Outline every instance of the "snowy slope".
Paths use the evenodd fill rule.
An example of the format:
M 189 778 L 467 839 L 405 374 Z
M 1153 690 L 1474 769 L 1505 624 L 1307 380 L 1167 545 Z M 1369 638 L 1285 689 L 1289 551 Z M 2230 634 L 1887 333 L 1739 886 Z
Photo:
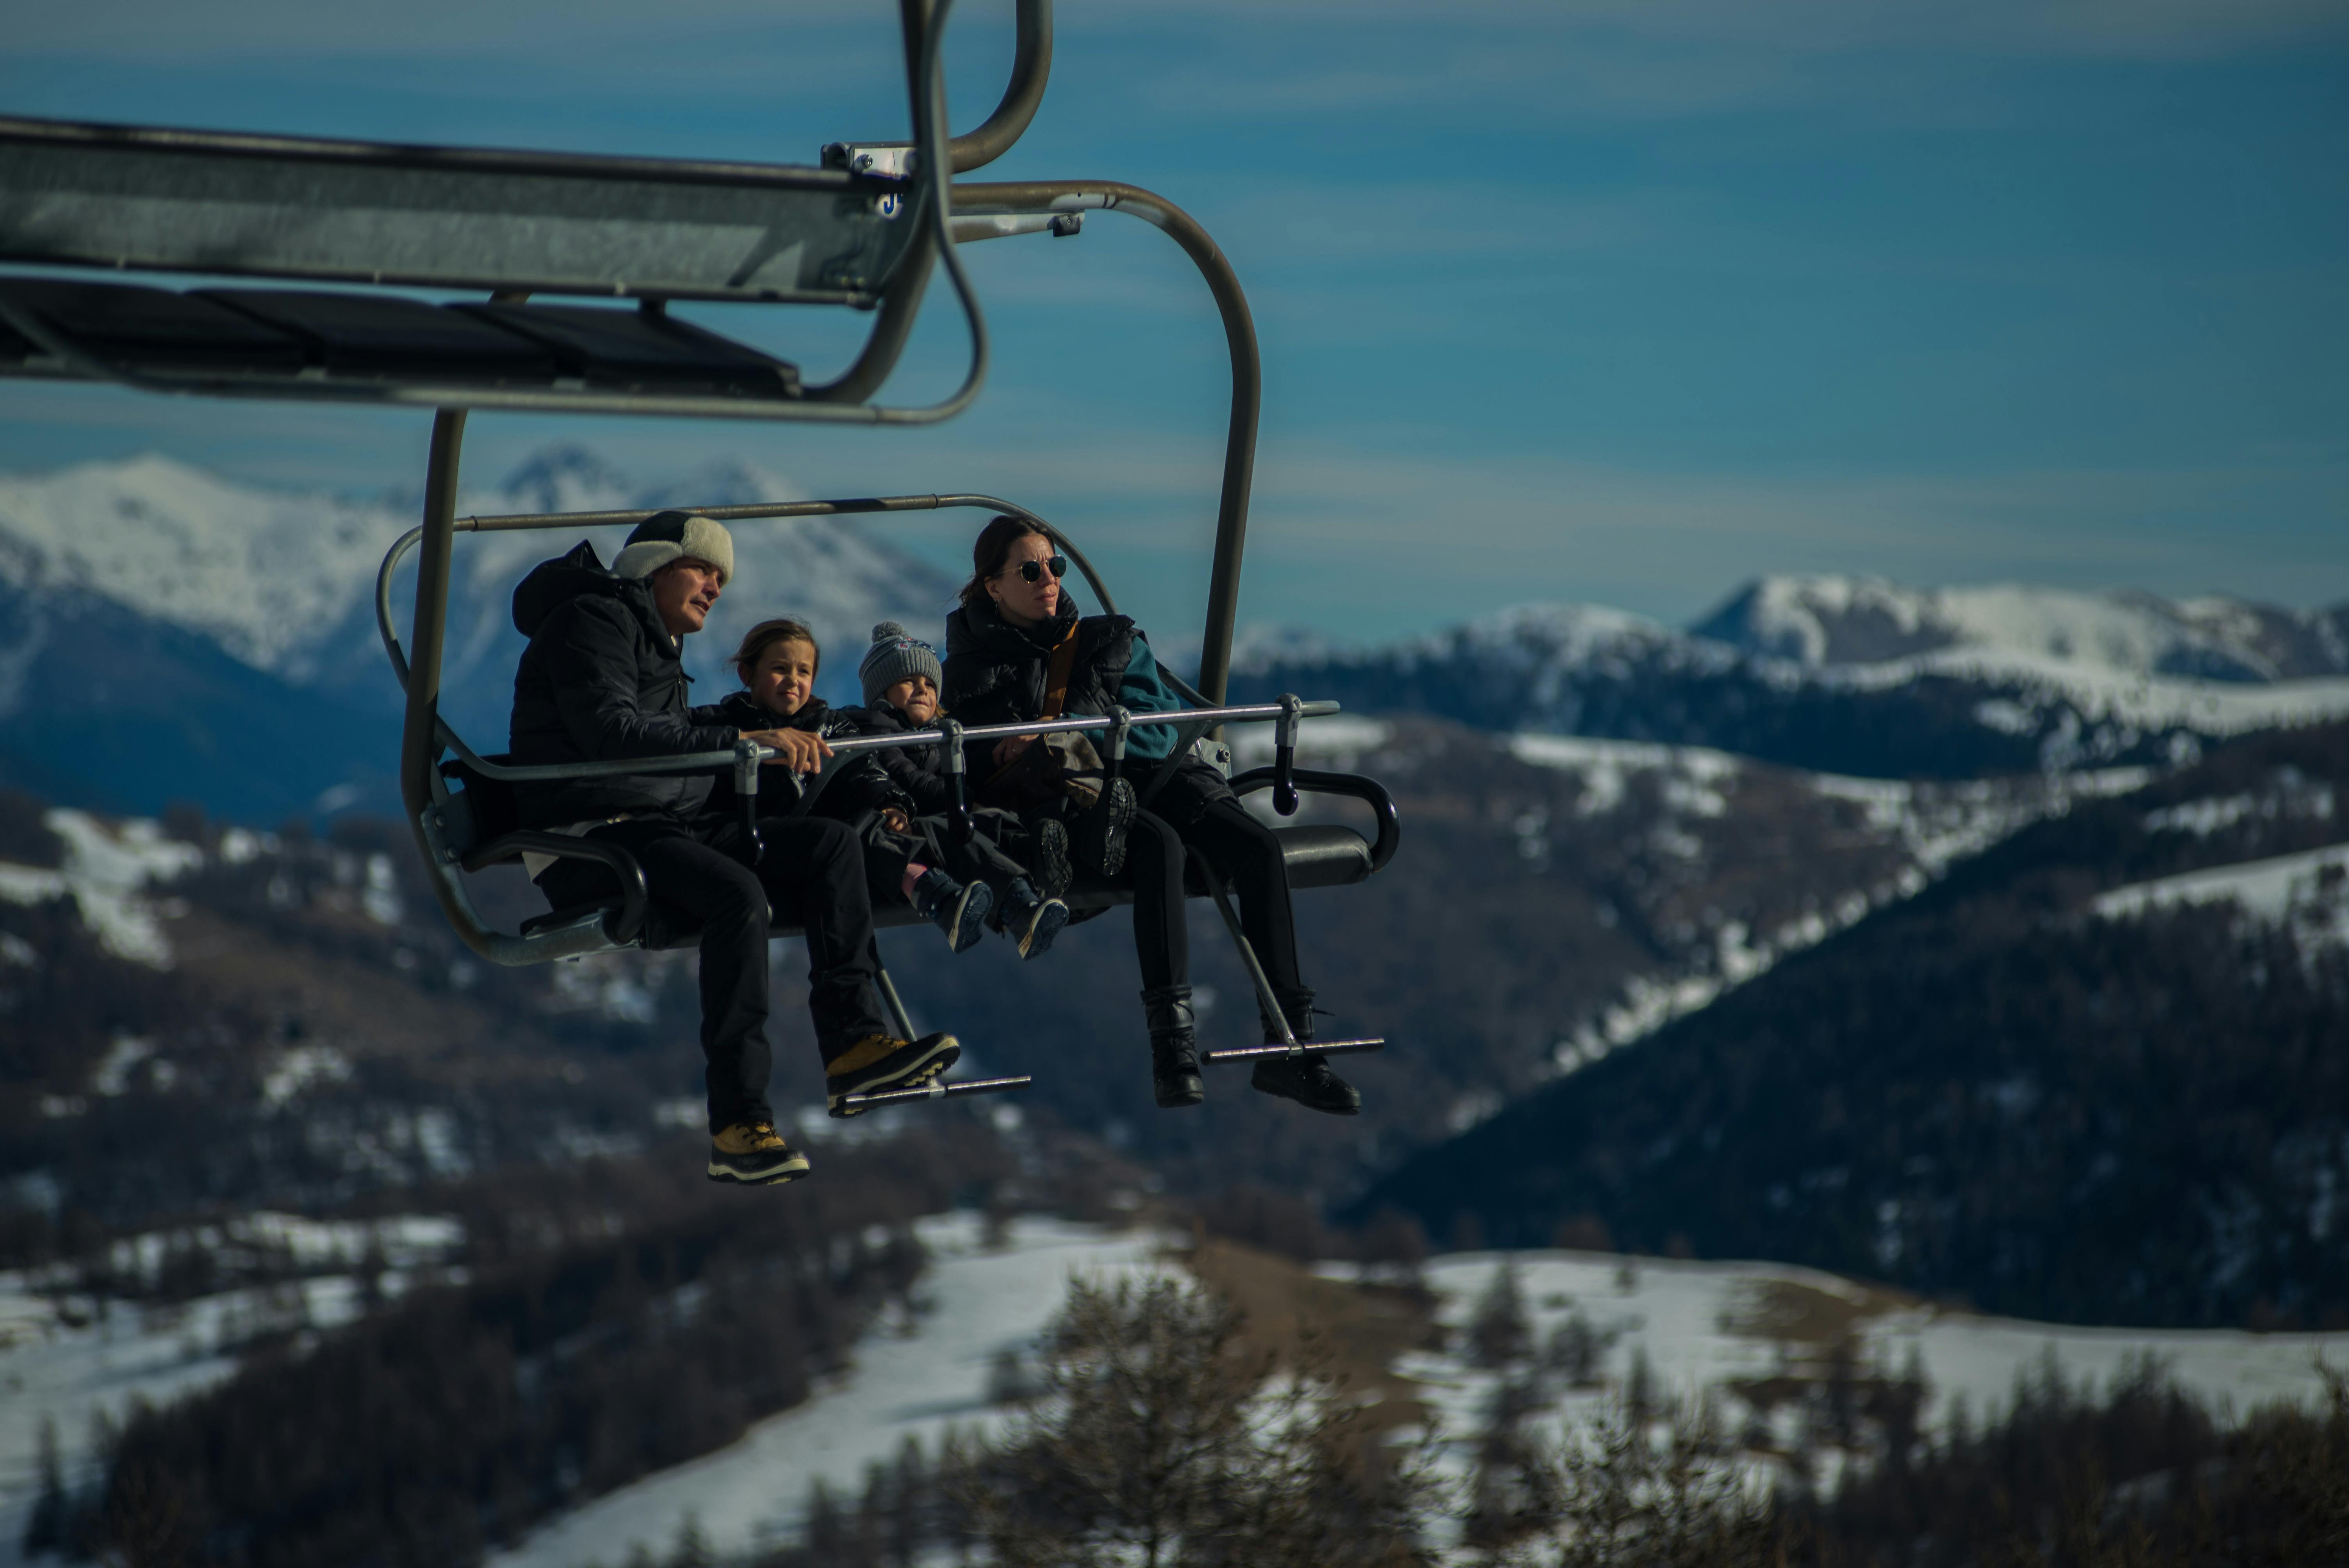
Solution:
M 1458 1353 L 1464 1329 L 1506 1260 L 1514 1263 L 1537 1345 L 1578 1312 L 1601 1336 L 1614 1336 L 1600 1375 L 1618 1389 L 1643 1355 L 1663 1395 L 1718 1394 L 1730 1432 L 1747 1429 L 1750 1406 L 1736 1386 L 1819 1376 L 1835 1338 L 1847 1331 L 1856 1338 L 1862 1369 L 1899 1372 L 1914 1351 L 1930 1387 L 1923 1420 L 1932 1429 L 1946 1424 L 1961 1398 L 1977 1426 L 1989 1408 L 2011 1404 L 2016 1380 L 2053 1358 L 2069 1381 L 2110 1385 L 2135 1357 L 2158 1356 L 2179 1386 L 2217 1408 L 2240 1416 L 2257 1404 L 2280 1398 L 2314 1404 L 2323 1393 L 2316 1358 L 2349 1366 L 2349 1334 L 2261 1334 L 2220 1330 L 2096 1329 L 2049 1325 L 1941 1309 L 1817 1271 L 1766 1263 L 1700 1263 L 1561 1251 L 1444 1255 L 1428 1261 L 1425 1279 L 1442 1298 L 1438 1317 L 1454 1332 L 1451 1350 L 1407 1354 L 1397 1368 L 1422 1383 L 1451 1440 L 1453 1464 L 1464 1472 L 1470 1456 L 1465 1439 L 1480 1429 L 1501 1374 L 1473 1367 Z M 1799 1406 L 1782 1402 L 1760 1412 L 1760 1424 L 1780 1444 L 1793 1439 Z M 1556 1397 L 1546 1412 L 1550 1422 L 1593 1410 L 1606 1395 L 1596 1389 Z M 1330 1264 L 1323 1273 L 1350 1278 L 1355 1265 Z
M 1577 1070 L 1713 1001 L 1792 955 L 1850 926 L 1872 911 L 1916 894 L 1957 859 L 1977 852 L 2033 822 L 2065 813 L 2075 801 L 2127 793 L 2147 783 L 2146 769 L 2125 768 L 1951 784 L 1793 772 L 1790 781 L 1813 796 L 1858 806 L 1867 832 L 1902 850 L 1905 864 L 1882 885 L 1851 888 L 1840 900 L 1772 929 L 1753 929 L 1742 921 L 1725 921 L 1713 931 L 1712 960 L 1691 972 L 1628 977 L 1619 1000 L 1574 1025 L 1554 1047 L 1553 1067 L 1561 1073 Z M 1619 808 L 1642 779 L 1656 784 L 1653 795 L 1681 824 L 1680 838 L 1691 857 L 1702 855 L 1702 845 L 1686 828 L 1733 813 L 1733 799 L 1757 769 L 1751 760 L 1714 749 L 1540 734 L 1510 736 L 1508 752 L 1520 761 L 1579 776 L 1584 788 L 1576 814 L 1601 818 Z M 1320 721 L 1364 727 L 1364 720 Z
M 233 1289 L 179 1305 L 101 1304 L 43 1288 L 45 1283 L 14 1271 L 0 1274 L 0 1568 L 18 1568 L 26 1523 L 38 1490 L 38 1437 L 45 1418 L 54 1424 L 68 1487 L 85 1487 L 91 1479 L 88 1449 L 93 1419 L 102 1412 L 119 1423 L 136 1398 L 159 1403 L 193 1394 L 233 1375 L 247 1341 L 297 1326 L 331 1327 L 357 1316 L 362 1294 L 351 1275 L 333 1273 L 264 1286 Z M 293 1215 L 256 1212 L 226 1222 L 209 1239 L 215 1244 L 261 1243 L 281 1248 L 302 1268 L 348 1266 L 374 1249 L 393 1265 L 378 1283 L 390 1295 L 399 1295 L 413 1270 L 436 1264 L 453 1253 L 461 1235 L 454 1222 L 435 1216 L 396 1216 L 372 1222 L 316 1222 Z M 116 1243 L 116 1262 L 159 1256 L 165 1238 L 150 1234 Z
M 730 1553 L 795 1530 L 810 1485 L 820 1476 L 837 1492 L 854 1492 L 867 1462 L 893 1458 L 907 1435 L 934 1449 L 947 1425 L 990 1425 L 1001 1417 L 984 1394 L 990 1360 L 1001 1349 L 1029 1349 L 1058 1309 L 1072 1274 L 1099 1277 L 1158 1269 L 1159 1238 L 1036 1219 L 1017 1222 L 1008 1249 L 989 1253 L 979 1249 L 978 1216 L 965 1213 L 923 1221 L 919 1233 L 935 1259 L 920 1290 L 936 1304 L 935 1313 L 903 1326 L 903 1337 L 876 1333 L 860 1347 L 855 1371 L 808 1402 L 760 1423 L 733 1446 L 607 1495 L 543 1529 L 514 1550 L 491 1558 L 492 1568 L 556 1568 L 621 1562 L 636 1541 L 657 1552 L 673 1542 L 687 1518 L 695 1518 L 716 1549 Z
M 156 821 L 140 820 L 109 824 L 79 810 L 57 809 L 44 813 L 43 822 L 66 846 L 62 864 L 53 870 L 0 861 L 0 900 L 25 904 L 71 896 L 86 926 L 115 954 L 160 968 L 170 967 L 171 952 L 147 890 L 150 879 L 162 880 L 190 869 L 203 858 L 196 846 L 166 838 Z
M 2195 872 L 2120 888 L 2098 897 L 2094 906 L 2098 914 L 2109 919 L 2127 919 L 2184 905 L 2234 903 L 2249 920 L 2290 930 L 2304 950 L 2318 947 L 2349 947 L 2349 843 L 2308 851 Z
M 1864 1368 L 1900 1368 L 1913 1346 L 1931 1385 L 1928 1423 L 1945 1422 L 1961 1397 L 1977 1421 L 2051 1355 L 2068 1377 L 2108 1382 L 2137 1355 L 2158 1355 L 2182 1387 L 2237 1415 L 2269 1398 L 2315 1399 L 2323 1387 L 2314 1361 L 2349 1362 L 2349 1335 L 2081 1329 L 1941 1310 L 1827 1274 L 1766 1263 L 1690 1263 L 1568 1251 L 1512 1253 L 1538 1343 L 1578 1311 L 1610 1343 L 1600 1375 L 1618 1387 L 1643 1355 L 1665 1391 L 1721 1390 L 1738 1430 L 1742 1381 L 1817 1375 L 1834 1336 L 1855 1335 Z M 935 1310 L 869 1336 L 850 1371 L 807 1403 L 761 1423 L 730 1448 L 642 1480 L 552 1522 L 492 1562 L 498 1568 L 577 1568 L 624 1562 L 636 1542 L 662 1553 L 691 1518 L 721 1553 L 789 1535 L 814 1479 L 851 1492 L 868 1461 L 892 1457 L 907 1435 L 934 1447 L 948 1423 L 969 1427 L 1000 1418 L 984 1394 L 989 1362 L 999 1349 L 1029 1350 L 1059 1308 L 1072 1274 L 1099 1277 L 1168 1268 L 1159 1238 L 1031 1218 L 1017 1222 L 1005 1250 L 982 1251 L 978 1216 L 957 1213 L 922 1222 L 935 1261 L 919 1288 Z M 304 1311 L 319 1326 L 346 1319 L 356 1303 L 350 1281 L 332 1274 L 274 1292 L 232 1291 L 171 1311 L 118 1306 L 104 1323 L 31 1292 L 22 1276 L 0 1274 L 0 1377 L 12 1396 L 0 1403 L 0 1568 L 14 1568 L 35 1485 L 36 1437 L 44 1414 L 56 1420 L 70 1469 L 96 1410 L 190 1392 L 233 1371 L 236 1340 Z M 1447 1351 L 1411 1353 L 1400 1366 L 1442 1418 L 1459 1460 L 1499 1377 Z M 1454 1345 L 1504 1258 L 1485 1252 L 1433 1257 L 1424 1271 Z M 399 1255 L 425 1264 L 446 1246 L 445 1222 L 395 1219 Z M 1552 1418 L 1590 1408 L 1594 1391 L 1558 1396 Z M 304 1237 L 357 1256 L 355 1238 Z M 1352 1279 L 1355 1264 L 1323 1264 L 1320 1273 Z M 1795 1412 L 1783 1404 L 1764 1423 L 1784 1426 Z

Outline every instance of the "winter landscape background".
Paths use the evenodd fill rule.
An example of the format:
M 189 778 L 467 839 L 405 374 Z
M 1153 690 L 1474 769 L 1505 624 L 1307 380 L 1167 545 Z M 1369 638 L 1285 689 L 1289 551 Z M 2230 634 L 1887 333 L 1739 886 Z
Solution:
M 960 1033 L 973 1069 L 1033 1072 L 1026 1094 L 833 1122 L 820 1114 L 794 952 L 777 949 L 778 1088 L 815 1174 L 778 1193 L 704 1182 L 691 954 L 633 954 L 515 972 L 479 963 L 437 917 L 391 786 L 398 702 L 370 610 L 378 560 L 418 517 L 423 412 L 155 397 L 119 387 L 0 380 L 0 1561 L 149 1568 L 868 1568 L 1145 1560 L 1154 1540 L 1192 1563 L 2205 1565 L 2332 1562 L 2349 1535 L 2349 460 L 2348 14 L 2302 0 L 2095 4 L 1667 0 L 1068 0 L 1042 111 L 987 179 L 1119 178 L 1166 194 L 1212 232 L 1246 286 L 1267 376 L 1234 692 L 1339 698 L 1304 749 L 1394 789 L 1403 848 L 1364 886 L 1299 895 L 1306 962 L 1331 1031 L 1383 1033 L 1358 1119 L 1310 1118 L 1216 1073 L 1195 1112 L 1152 1105 L 1124 917 L 1073 926 L 1044 964 L 897 930 L 884 949 L 918 1017 Z M 396 7 L 87 0 L 7 15 L 0 114 L 450 145 L 778 161 L 905 131 L 893 7 L 750 0 L 409 0 Z M 1079 537 L 1173 663 L 1195 661 L 1230 381 L 1216 312 L 1186 258 L 1149 226 L 1101 211 L 1077 234 L 967 247 L 996 353 L 973 409 L 923 431 L 475 415 L 460 504 L 481 511 L 981 490 L 1031 506 Z M 968 515 L 742 526 L 740 577 L 688 663 L 711 696 L 731 634 L 766 613 L 803 613 L 824 635 L 833 696 L 875 619 L 935 631 L 967 558 Z M 514 579 L 572 534 L 460 539 L 446 711 L 477 746 L 503 738 Z M 854 355 L 864 317 L 685 303 L 678 311 L 826 377 Z M 954 123 L 995 102 L 1012 54 L 1009 0 L 958 0 L 945 49 Z M 942 397 L 962 374 L 962 324 L 934 288 L 890 397 Z M 1206 1042 L 1254 1040 L 1248 990 L 1195 908 Z M 481 903 L 507 923 L 540 907 L 518 876 L 485 876 Z M 1185 1467 L 1148 1444 L 1174 1429 L 1216 1433 Z
M 759 1554 L 830 1528 L 812 1479 L 845 1499 L 905 1446 L 999 1429 L 1069 1275 L 1160 1277 L 1206 1235 L 1260 1270 L 1316 1259 L 1333 1291 L 1407 1275 L 1428 1304 L 1416 1347 L 1377 1362 L 1422 1408 L 1470 1435 L 1520 1386 L 1463 1336 L 1505 1245 L 1526 1275 L 1530 1345 L 1588 1334 L 1590 1386 L 1712 1389 L 1744 1426 L 1749 1464 L 1813 1450 L 1838 1366 L 1917 1377 L 1924 1430 L 2014 1402 L 2047 1366 L 2094 1384 L 2154 1354 L 2186 1396 L 2230 1409 L 2320 1398 L 2319 1357 L 2349 1354 L 2349 1281 L 2337 1260 L 2349 1137 L 2339 1044 L 2349 998 L 2349 612 L 2002 585 L 1920 591 L 1868 578 L 1771 578 L 1737 587 L 1685 629 L 1595 605 L 1530 605 L 1386 645 L 1262 627 L 1246 639 L 1235 694 L 1337 696 L 1347 716 L 1308 727 L 1309 759 L 1372 772 L 1402 802 L 1406 851 L 1362 890 L 1302 896 L 1309 966 L 1340 1029 L 1380 1027 L 1395 1044 L 1351 1068 L 1370 1101 L 1359 1121 L 1307 1123 L 1225 1082 L 1198 1114 L 1150 1108 L 1122 919 L 1072 930 L 1041 971 L 988 949 L 947 964 L 922 932 L 890 935 L 888 957 L 918 1015 L 960 1030 L 978 1068 L 1035 1072 L 1020 1099 L 841 1137 L 809 1095 L 792 957 L 778 951 L 783 1094 L 826 1169 L 781 1233 L 739 1233 L 732 1212 L 683 1200 L 697 1107 L 689 954 L 628 955 L 536 971 L 485 970 L 440 929 L 388 805 L 398 707 L 372 618 L 374 566 L 411 503 L 266 491 L 152 456 L 0 481 L 7 671 L 0 891 L 12 1091 L 0 1140 L 10 1203 L 0 1535 L 72 1547 L 36 1521 L 98 1500 L 131 1403 L 222 1389 L 181 1420 L 240 1422 L 339 1336 L 403 1333 L 400 1301 L 521 1288 L 547 1321 L 500 1355 L 617 1333 L 641 1365 L 562 1384 L 624 1422 L 633 1383 L 717 1354 L 755 1257 L 813 1245 L 826 1259 L 766 1393 L 605 1460 L 520 1459 L 517 1496 L 464 1534 L 501 1563 L 616 1563 L 628 1545 Z M 833 653 L 828 691 L 874 619 L 934 625 L 955 584 L 940 569 L 853 523 L 743 527 L 739 572 L 693 666 L 713 691 L 730 627 L 783 610 L 808 615 Z M 499 738 L 513 655 L 510 584 L 570 535 L 466 539 L 452 612 L 448 711 L 483 745 Z M 640 480 L 566 446 L 465 500 L 468 511 L 732 501 L 800 493 L 744 462 Z M 673 1260 L 623 1292 L 574 1280 L 611 1227 Z M 1242 977 L 1212 953 L 1200 994 L 1211 1037 L 1248 1026 Z M 1823 1488 L 1885 1440 L 1858 1435 L 1800 1462 Z M 632 1316 L 649 1309 L 697 1326 L 670 1353 Z M 295 1561 L 345 1550 L 326 1523 L 285 1542 Z M 520 882 L 484 891 L 511 919 L 536 907 Z

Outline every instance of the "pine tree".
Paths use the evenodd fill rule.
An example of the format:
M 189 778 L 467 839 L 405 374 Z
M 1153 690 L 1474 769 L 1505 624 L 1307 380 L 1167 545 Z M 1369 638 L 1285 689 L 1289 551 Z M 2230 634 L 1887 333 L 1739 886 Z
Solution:
M 697 1513 L 688 1512 L 680 1524 L 676 1542 L 665 1568 L 717 1568 L 718 1559 L 704 1532 Z
M 1636 1424 L 1650 1420 L 1656 1410 L 1657 1398 L 1653 1370 L 1643 1344 L 1634 1346 L 1623 1394 L 1623 1405 L 1628 1417 Z
M 65 1489 L 56 1427 L 53 1418 L 44 1413 L 39 1428 L 36 1466 L 39 1488 L 22 1538 L 22 1550 L 27 1558 L 60 1550 L 66 1545 L 72 1504 Z
M 1531 1348 L 1531 1330 L 1515 1260 L 1506 1257 L 1474 1312 L 1468 1332 L 1473 1364 L 1485 1369 L 1498 1369 L 1523 1359 Z

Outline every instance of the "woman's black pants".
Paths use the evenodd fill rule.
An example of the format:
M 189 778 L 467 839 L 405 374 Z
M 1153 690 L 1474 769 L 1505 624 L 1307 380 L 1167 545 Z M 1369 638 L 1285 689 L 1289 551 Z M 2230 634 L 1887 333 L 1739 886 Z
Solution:
M 1127 872 L 1134 892 L 1133 922 L 1137 957 L 1146 990 L 1189 983 L 1189 958 L 1183 877 L 1185 849 L 1194 850 L 1226 879 L 1236 895 L 1242 927 L 1284 1009 L 1309 1004 L 1311 997 L 1299 975 L 1293 914 L 1284 858 L 1277 834 L 1248 813 L 1237 799 L 1226 794 L 1193 810 L 1182 826 L 1148 810 L 1138 811 L 1128 835 Z

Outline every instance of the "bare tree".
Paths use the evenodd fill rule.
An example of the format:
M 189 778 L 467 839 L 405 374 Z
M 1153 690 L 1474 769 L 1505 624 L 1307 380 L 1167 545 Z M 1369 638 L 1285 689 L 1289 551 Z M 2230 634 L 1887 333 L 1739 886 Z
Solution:
M 1246 1355 L 1239 1344 L 1240 1317 L 1224 1299 L 1194 1284 L 1158 1280 L 1103 1286 L 1076 1282 L 1045 1356 L 1042 1397 L 1005 1439 L 955 1482 L 991 1561 L 1007 1568 L 1077 1568 L 1112 1563 L 1147 1568 L 1310 1568 L 1337 1562 L 1371 1567 L 1427 1562 L 1414 1529 L 1429 1484 L 1424 1455 L 1397 1458 L 1381 1449 L 1338 1385 L 1310 1371 L 1278 1370 L 1270 1357 Z
M 1516 1478 L 1526 1500 L 1509 1526 L 1506 1543 L 1488 1549 L 1487 1562 L 1513 1568 L 1778 1568 L 1791 1544 L 1767 1498 L 1748 1490 L 1710 1406 L 1680 1402 L 1659 1411 L 1653 1420 L 1618 1402 L 1580 1423 L 1569 1423 L 1556 1444 L 1527 1450 Z

